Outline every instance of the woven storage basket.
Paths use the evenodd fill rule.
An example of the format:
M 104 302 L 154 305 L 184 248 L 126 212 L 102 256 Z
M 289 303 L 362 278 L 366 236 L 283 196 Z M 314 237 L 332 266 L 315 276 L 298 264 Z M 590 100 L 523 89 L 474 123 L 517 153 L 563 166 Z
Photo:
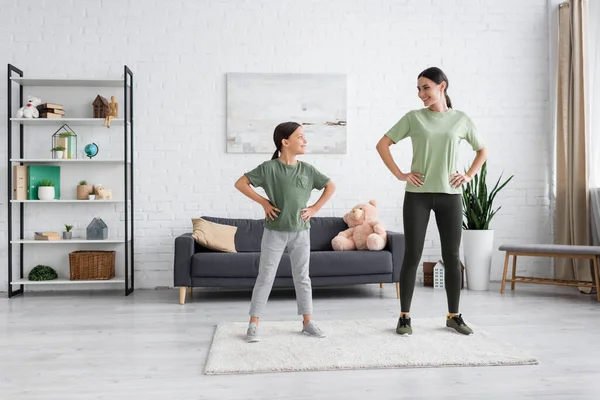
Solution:
M 74 251 L 69 254 L 70 272 L 70 280 L 107 280 L 115 277 L 115 251 Z

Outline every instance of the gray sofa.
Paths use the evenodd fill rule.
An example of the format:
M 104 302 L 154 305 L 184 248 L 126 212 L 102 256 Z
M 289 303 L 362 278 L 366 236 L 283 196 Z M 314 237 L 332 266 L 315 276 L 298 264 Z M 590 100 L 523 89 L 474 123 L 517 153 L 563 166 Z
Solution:
M 174 286 L 180 288 L 180 303 L 184 304 L 187 293 L 194 287 L 233 288 L 253 288 L 258 272 L 262 234 L 264 228 L 262 219 L 234 219 L 203 216 L 204 219 L 217 223 L 238 226 L 235 236 L 236 253 L 226 253 L 211 250 L 200 245 L 192 238 L 191 233 L 185 233 L 175 238 L 174 259 Z M 404 234 L 388 231 L 388 235 L 386 248 L 380 251 L 333 251 L 330 240 L 348 227 L 341 217 L 312 217 L 310 234 L 311 240 L 310 275 L 313 287 L 379 283 L 396 283 L 397 295 L 399 291 L 398 283 L 404 255 Z M 273 287 L 293 287 L 293 282 L 289 257 L 286 251 L 282 257 Z

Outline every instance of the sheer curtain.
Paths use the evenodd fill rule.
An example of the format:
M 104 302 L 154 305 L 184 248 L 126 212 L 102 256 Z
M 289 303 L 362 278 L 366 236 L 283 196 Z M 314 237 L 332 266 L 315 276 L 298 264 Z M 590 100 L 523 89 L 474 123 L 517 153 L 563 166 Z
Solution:
M 588 3 L 589 20 L 588 51 L 588 73 L 590 87 L 588 91 L 589 99 L 589 107 L 588 111 L 589 121 L 589 153 L 588 151 L 589 167 L 590 206 L 591 220 L 591 231 L 593 244 L 600 245 L 600 36 L 600 0 L 595 0 Z

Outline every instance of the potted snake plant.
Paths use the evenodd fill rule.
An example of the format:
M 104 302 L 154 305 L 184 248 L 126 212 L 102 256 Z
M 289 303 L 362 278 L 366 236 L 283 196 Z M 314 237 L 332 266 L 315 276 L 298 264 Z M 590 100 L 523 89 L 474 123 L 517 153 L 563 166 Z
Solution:
M 464 261 L 467 280 L 467 286 L 469 290 L 489 290 L 491 265 L 493 250 L 494 230 L 490 229 L 490 222 L 502 206 L 494 208 L 494 202 L 499 191 L 503 189 L 515 175 L 512 175 L 501 184 L 502 173 L 491 190 L 488 192 L 487 181 L 487 160 L 483 165 L 479 174 L 475 175 L 472 181 L 463 186 L 462 191 L 463 217 L 463 239 Z

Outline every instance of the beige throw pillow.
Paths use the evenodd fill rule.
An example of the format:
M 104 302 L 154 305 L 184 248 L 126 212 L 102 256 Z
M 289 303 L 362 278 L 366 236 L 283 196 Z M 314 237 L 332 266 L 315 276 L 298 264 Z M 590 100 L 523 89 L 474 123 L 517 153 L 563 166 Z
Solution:
M 192 236 L 198 244 L 211 249 L 224 252 L 236 252 L 234 239 L 237 228 L 236 226 L 225 225 L 212 222 L 205 220 L 202 218 L 192 218 L 193 228 Z

